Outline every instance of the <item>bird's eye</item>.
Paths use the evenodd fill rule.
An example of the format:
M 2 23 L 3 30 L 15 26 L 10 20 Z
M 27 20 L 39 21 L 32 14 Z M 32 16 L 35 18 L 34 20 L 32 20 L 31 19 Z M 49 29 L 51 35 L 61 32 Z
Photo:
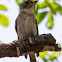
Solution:
M 27 4 L 30 2 L 26 1 L 26 5 Z

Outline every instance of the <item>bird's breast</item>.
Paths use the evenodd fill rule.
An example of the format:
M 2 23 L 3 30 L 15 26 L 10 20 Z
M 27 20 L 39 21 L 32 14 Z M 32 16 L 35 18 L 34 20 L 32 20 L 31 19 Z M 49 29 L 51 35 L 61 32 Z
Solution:
M 31 14 L 27 15 L 27 14 L 23 15 L 22 17 L 22 14 L 18 20 L 18 24 L 17 29 L 19 38 L 27 38 L 32 37 L 36 35 L 37 35 L 37 31 L 36 22 L 35 16 L 34 16 Z

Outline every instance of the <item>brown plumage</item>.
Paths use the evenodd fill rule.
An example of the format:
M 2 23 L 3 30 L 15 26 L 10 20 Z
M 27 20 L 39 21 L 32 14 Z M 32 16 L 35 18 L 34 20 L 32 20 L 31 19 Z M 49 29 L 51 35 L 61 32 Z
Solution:
M 34 10 L 35 10 L 35 6 L 36 2 L 28 1 L 27 1 L 23 3 L 20 13 L 17 18 L 16 21 L 15 27 L 18 37 L 18 39 L 28 38 L 32 37 L 39 34 L 38 33 L 37 21 L 35 17 Z M 35 54 L 36 53 L 32 52 L 28 55 L 30 56 L 30 61 L 32 62 L 36 62 L 35 58 Z

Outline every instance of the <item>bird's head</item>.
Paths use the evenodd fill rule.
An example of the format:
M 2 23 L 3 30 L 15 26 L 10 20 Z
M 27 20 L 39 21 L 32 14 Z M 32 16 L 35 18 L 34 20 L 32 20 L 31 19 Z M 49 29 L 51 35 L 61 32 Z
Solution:
M 34 1 L 25 1 L 23 4 L 21 9 L 25 9 L 29 10 L 27 9 L 34 10 L 35 10 L 35 6 L 37 2 L 37 1 L 32 2 Z

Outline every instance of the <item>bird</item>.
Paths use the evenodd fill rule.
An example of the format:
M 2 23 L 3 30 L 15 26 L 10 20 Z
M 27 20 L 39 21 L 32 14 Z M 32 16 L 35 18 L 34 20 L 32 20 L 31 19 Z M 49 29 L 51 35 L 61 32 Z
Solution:
M 37 20 L 36 20 L 34 11 L 35 9 L 35 4 L 36 6 L 37 1 L 25 1 L 22 6 L 21 9 L 21 10 L 15 22 L 15 28 L 18 38 L 18 39 L 22 39 L 27 38 L 31 39 L 31 37 L 38 35 L 38 29 Z M 35 53 L 34 52 L 30 52 L 29 54 L 30 60 L 30 62 L 36 62 L 35 55 Z M 17 52 L 19 49 L 20 48 L 17 48 Z M 20 51 L 19 54 L 17 55 L 20 55 Z

